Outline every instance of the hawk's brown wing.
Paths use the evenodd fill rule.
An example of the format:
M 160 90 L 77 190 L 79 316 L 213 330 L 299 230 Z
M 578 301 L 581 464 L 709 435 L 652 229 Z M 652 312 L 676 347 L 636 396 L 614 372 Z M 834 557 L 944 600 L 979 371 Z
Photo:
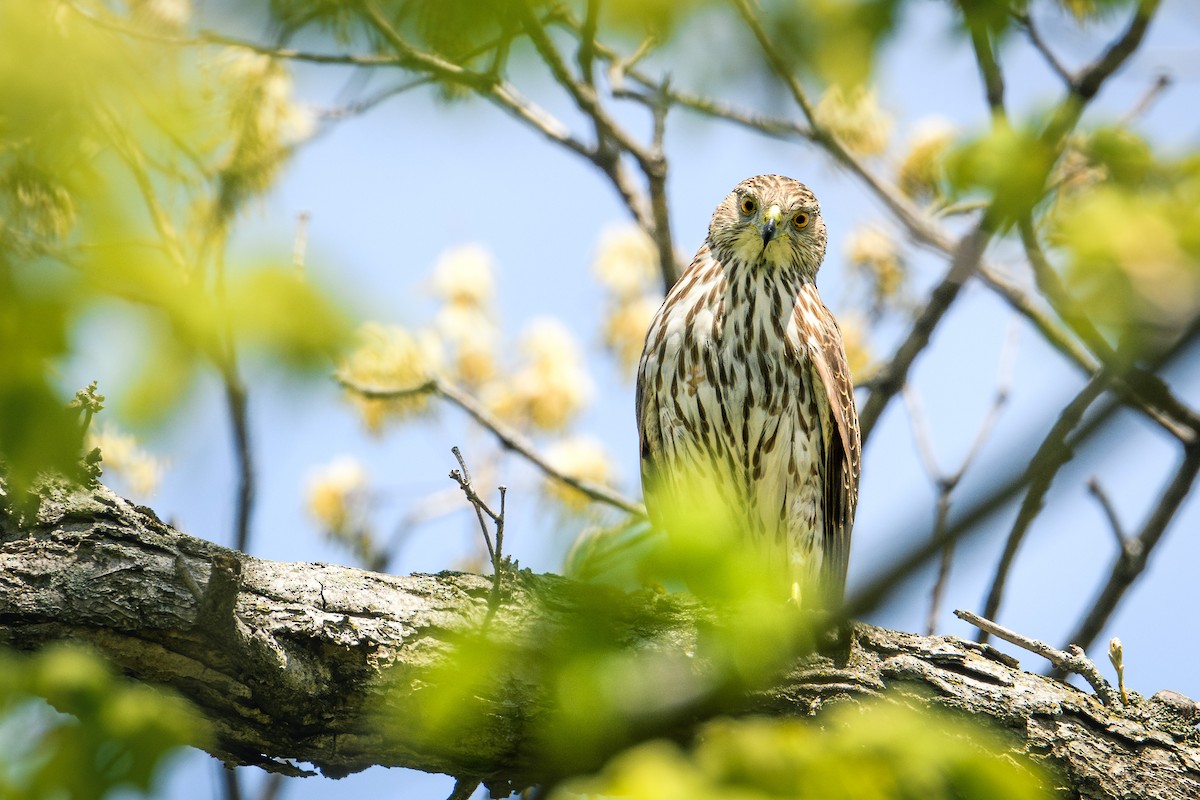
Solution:
M 820 332 L 819 351 L 812 353 L 814 366 L 825 391 L 834 428 L 825 454 L 823 555 L 825 590 L 833 601 L 840 602 L 843 597 L 849 557 L 851 533 L 857 502 L 861 454 L 860 434 L 852 382 L 840 331 L 832 314 L 820 303 L 824 324 Z

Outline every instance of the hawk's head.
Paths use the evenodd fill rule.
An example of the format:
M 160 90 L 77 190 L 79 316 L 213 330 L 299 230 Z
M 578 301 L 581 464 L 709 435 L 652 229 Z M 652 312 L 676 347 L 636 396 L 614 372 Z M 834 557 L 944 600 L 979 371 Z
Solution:
M 741 181 L 716 209 L 709 228 L 709 244 L 715 256 L 723 262 L 734 260 L 753 266 L 793 271 L 810 280 L 814 278 L 825 254 L 827 233 L 815 195 L 802 183 L 780 175 L 761 175 Z

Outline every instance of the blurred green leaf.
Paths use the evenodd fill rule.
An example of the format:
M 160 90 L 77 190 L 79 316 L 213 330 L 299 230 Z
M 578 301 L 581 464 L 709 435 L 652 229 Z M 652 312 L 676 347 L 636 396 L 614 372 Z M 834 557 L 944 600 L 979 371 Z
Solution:
M 278 62 L 241 51 L 186 48 L 160 36 L 126 35 L 148 25 L 159 35 L 165 21 L 141 5 L 125 13 L 106 5 L 0 4 L 0 415 L 0 448 L 13 488 L 27 486 L 38 472 L 49 469 L 68 474 L 80 456 L 80 427 L 53 383 L 57 362 L 71 355 L 73 330 L 93 309 L 120 298 L 156 332 L 144 352 L 129 355 L 146 365 L 133 387 L 106 386 L 116 397 L 130 396 L 143 419 L 162 419 L 188 390 L 200 365 L 225 363 L 230 345 L 255 347 L 288 369 L 329 363 L 347 334 L 347 323 L 330 298 L 286 271 L 270 269 L 229 270 L 223 296 L 218 291 L 228 227 L 245 202 L 267 190 L 294 147 L 312 130 L 309 114 L 293 101 L 289 75 Z
M 201 744 L 208 734 L 206 724 L 179 698 L 117 676 L 105 662 L 92 651 L 72 645 L 56 645 L 29 656 L 0 650 L 0 796 L 27 798 L 69 797 L 75 800 L 99 799 L 132 789 L 149 796 L 168 756 L 180 746 Z M 34 701 L 43 697 L 57 712 Z
M 1058 154 L 1029 129 L 1014 129 L 1000 124 L 985 135 L 959 146 L 950 153 L 946 161 L 947 176 L 953 189 L 960 195 L 981 196 L 990 202 L 989 214 L 997 225 L 1003 227 L 1028 212 L 1042 200 L 1048 173 Z
M 849 703 L 824 711 L 820 727 L 810 721 L 767 719 L 718 720 L 703 727 L 690 753 L 666 742 L 650 742 L 617 756 L 599 775 L 567 781 L 551 795 L 554 800 L 599 796 L 637 800 L 771 800 L 1038 800 L 1052 797 L 1049 780 L 1035 765 L 1010 749 L 993 731 L 961 718 L 882 702 L 865 708 Z
M 1126 354 L 1135 358 L 1166 346 L 1200 311 L 1200 177 L 1195 165 L 1178 164 L 1173 171 L 1175 178 L 1164 184 L 1156 179 L 1135 187 L 1111 182 L 1062 198 L 1052 221 L 1054 240 L 1066 258 L 1067 284 L 1088 316 L 1112 334 Z M 1146 174 L 1161 173 L 1161 165 Z
M 870 79 L 879 46 L 896 26 L 899 0 L 815 0 L 802 3 L 764 2 L 762 11 L 764 26 L 777 42 L 779 51 L 802 73 L 814 75 L 826 83 L 835 84 L 847 90 L 862 86 Z
M 269 267 L 240 272 L 231 277 L 227 291 L 226 302 L 235 338 L 245 344 L 259 347 L 284 359 L 294 367 L 328 366 L 336 354 L 350 342 L 352 332 L 349 320 L 330 298 L 328 293 L 311 284 L 293 271 Z

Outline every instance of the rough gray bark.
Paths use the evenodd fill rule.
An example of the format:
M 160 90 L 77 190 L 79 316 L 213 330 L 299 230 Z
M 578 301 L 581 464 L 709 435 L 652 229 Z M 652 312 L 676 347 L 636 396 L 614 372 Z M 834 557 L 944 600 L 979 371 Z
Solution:
M 101 487 L 93 491 L 46 490 L 36 522 L 0 515 L 0 641 L 25 650 L 63 639 L 91 643 L 134 677 L 171 687 L 192 700 L 214 724 L 217 736 L 207 749 L 230 764 L 257 764 L 276 771 L 299 772 L 296 763 L 311 763 L 327 774 L 342 775 L 374 765 L 393 765 L 482 779 L 498 787 L 553 780 L 568 769 L 561 760 L 549 767 L 538 726 L 550 707 L 533 669 L 505 674 L 506 664 L 533 664 L 549 633 L 588 609 L 607 609 L 611 639 L 641 653 L 695 653 L 705 612 L 686 598 L 647 592 L 627 594 L 551 576 L 515 573 L 497 609 L 490 611 L 491 580 L 480 576 L 449 573 L 395 577 L 340 566 L 262 561 L 180 533 Z M 857 624 L 847 656 L 805 658 L 770 689 L 757 692 L 739 707 L 779 715 L 817 715 L 831 701 L 855 701 L 881 694 L 992 719 L 1011 735 L 1012 746 L 1052 766 L 1072 795 L 1087 798 L 1200 798 L 1200 705 L 1170 692 L 1114 710 L 1074 687 L 1019 669 L 1014 660 L 989 647 L 950 637 L 923 637 Z M 439 672 L 456 638 L 485 628 L 490 639 L 533 656 L 531 661 L 488 664 L 488 691 L 471 694 L 470 724 L 437 733 L 420 698 L 449 673 Z M 675 733 L 714 707 L 700 704 L 638 721 L 568 768 L 586 768 L 631 737 Z

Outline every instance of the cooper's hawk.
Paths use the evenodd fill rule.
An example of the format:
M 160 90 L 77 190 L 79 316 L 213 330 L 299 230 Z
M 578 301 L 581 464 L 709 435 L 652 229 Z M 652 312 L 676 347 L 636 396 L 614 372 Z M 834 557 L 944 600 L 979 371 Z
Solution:
M 799 181 L 777 175 L 761 175 L 743 181 L 716 207 L 705 243 L 671 291 L 650 325 L 638 371 L 637 406 L 645 499 L 653 522 L 671 529 L 671 513 L 715 497 L 729 523 L 736 527 L 794 587 L 818 587 L 822 604 L 837 604 L 843 596 L 860 466 L 860 438 L 852 384 L 839 328 L 817 293 L 815 278 L 826 251 L 827 232 L 815 195 Z

